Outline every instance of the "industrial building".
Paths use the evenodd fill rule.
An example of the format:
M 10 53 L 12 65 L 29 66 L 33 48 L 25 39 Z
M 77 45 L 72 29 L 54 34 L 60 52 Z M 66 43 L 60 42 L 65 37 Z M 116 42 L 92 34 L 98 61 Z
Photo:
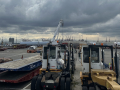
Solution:
M 13 44 L 14 44 L 14 38 L 9 38 L 9 42 Z

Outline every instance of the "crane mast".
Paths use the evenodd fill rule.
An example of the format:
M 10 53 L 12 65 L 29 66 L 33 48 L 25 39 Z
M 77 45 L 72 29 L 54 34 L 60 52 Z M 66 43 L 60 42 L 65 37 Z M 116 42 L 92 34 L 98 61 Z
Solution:
M 57 34 L 58 34 L 58 31 L 61 25 L 63 25 L 63 20 L 60 20 L 57 28 L 51 41 L 52 42 L 54 42 Z

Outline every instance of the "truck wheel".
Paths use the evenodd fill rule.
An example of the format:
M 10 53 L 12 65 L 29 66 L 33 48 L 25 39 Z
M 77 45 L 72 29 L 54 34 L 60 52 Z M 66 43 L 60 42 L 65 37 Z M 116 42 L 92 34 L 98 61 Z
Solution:
M 66 90 L 70 90 L 70 85 L 71 81 L 70 78 L 66 78 Z
M 36 90 L 36 87 L 35 87 L 37 79 L 38 76 L 36 76 L 32 78 L 31 85 L 31 90 Z
M 65 90 L 65 78 L 63 76 L 60 81 L 60 90 Z
M 36 84 L 36 90 L 42 90 L 41 83 L 42 76 L 40 75 L 39 74 Z
M 94 89 L 96 90 L 108 90 L 104 88 L 105 89 L 103 89 L 99 86 L 94 83 Z

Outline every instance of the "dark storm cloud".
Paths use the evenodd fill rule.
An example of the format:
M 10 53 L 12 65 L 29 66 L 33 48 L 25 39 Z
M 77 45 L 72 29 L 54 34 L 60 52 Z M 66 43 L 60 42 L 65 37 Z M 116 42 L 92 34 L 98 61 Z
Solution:
M 118 31 L 119 33 L 120 25 L 116 24 L 119 22 L 120 18 L 114 19 L 119 13 L 120 15 L 120 0 L 28 0 L 0 0 L 0 31 L 1 31 L 5 33 L 47 33 L 45 34 L 53 33 L 55 30 L 57 26 L 60 19 L 63 19 L 64 21 L 64 26 L 60 32 L 61 33 L 65 33 L 74 34 L 78 33 L 89 34 L 94 34 L 99 33 L 99 34 L 112 36 L 117 35 L 119 36 Z M 111 23 L 107 25 L 106 22 L 109 22 L 112 18 L 112 22 Z
M 114 36 L 120 37 L 119 32 L 120 34 L 120 15 L 118 15 L 113 19 L 112 19 L 105 23 L 101 23 L 93 25 L 94 26 L 84 28 L 80 30 L 81 33 L 88 34 L 98 34 L 98 33 L 106 37 L 108 36 L 111 37 L 116 37 Z

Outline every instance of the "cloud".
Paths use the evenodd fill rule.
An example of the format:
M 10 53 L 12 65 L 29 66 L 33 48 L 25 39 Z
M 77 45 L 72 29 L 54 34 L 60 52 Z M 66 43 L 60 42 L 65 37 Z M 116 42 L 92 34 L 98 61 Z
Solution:
M 80 31 L 81 33 L 88 34 L 96 33 L 97 34 L 98 33 L 104 35 L 102 36 L 107 36 L 112 37 L 119 36 L 118 32 L 119 34 L 120 24 L 119 26 L 120 20 L 120 14 L 118 14 L 115 18 L 111 19 L 108 21 L 104 23 L 101 23 L 95 24 L 90 27 L 85 28 Z
M 35 34 L 39 33 L 41 34 L 46 33 L 46 35 L 49 34 L 53 34 L 57 26 L 60 19 L 63 19 L 64 21 L 64 26 L 61 30 L 60 28 L 60 33 L 69 34 L 75 34 L 79 33 L 89 35 L 89 34 L 94 35 L 95 35 L 98 33 L 103 36 L 105 37 L 106 36 L 114 37 L 115 36 L 119 37 L 119 33 L 120 25 L 119 26 L 120 20 L 120 9 L 119 11 L 120 5 L 120 1 L 118 0 L 71 0 L 28 0 L 30 1 L 24 0 L 0 0 L 0 31 L 3 33 L 15 33 L 24 34 L 31 33 Z

